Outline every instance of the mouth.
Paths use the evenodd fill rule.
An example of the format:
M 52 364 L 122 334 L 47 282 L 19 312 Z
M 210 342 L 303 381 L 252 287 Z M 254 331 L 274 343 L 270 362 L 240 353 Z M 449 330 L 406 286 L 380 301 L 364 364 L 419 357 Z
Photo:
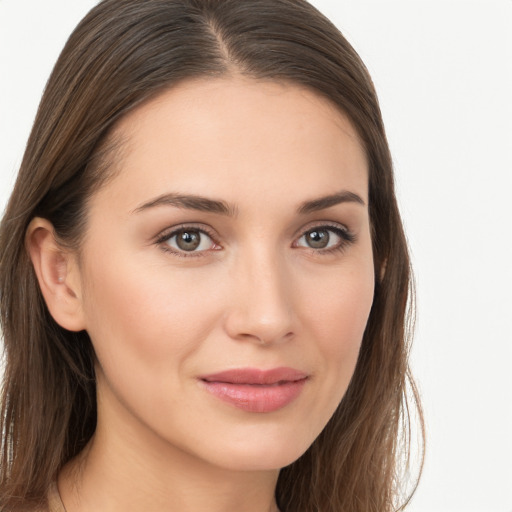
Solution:
M 259 413 L 273 412 L 281 409 L 293 402 L 300 394 L 309 377 L 306 373 L 290 368 L 281 367 L 268 370 L 262 370 L 251 368 L 244 368 L 229 370 L 204 376 L 199 379 L 205 389 L 215 397 L 238 408 L 248 412 Z

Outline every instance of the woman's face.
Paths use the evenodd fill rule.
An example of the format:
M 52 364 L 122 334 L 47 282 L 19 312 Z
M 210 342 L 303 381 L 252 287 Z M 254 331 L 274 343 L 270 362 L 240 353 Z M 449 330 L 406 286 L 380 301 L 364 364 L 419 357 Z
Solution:
M 91 198 L 88 227 L 79 265 L 81 313 L 97 354 L 98 406 L 98 433 L 112 431 L 147 450 L 174 451 L 228 469 L 276 469 L 297 459 L 320 433 L 343 397 L 353 373 L 373 298 L 374 276 L 368 209 L 368 173 L 364 152 L 352 126 L 329 102 L 297 86 L 236 78 L 186 82 L 166 92 L 128 115 L 116 129 L 124 142 L 118 174 Z

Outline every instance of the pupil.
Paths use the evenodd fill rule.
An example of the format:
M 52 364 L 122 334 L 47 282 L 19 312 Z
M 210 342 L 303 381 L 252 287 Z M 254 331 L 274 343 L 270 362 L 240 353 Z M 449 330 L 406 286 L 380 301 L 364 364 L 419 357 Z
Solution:
M 191 251 L 195 249 L 199 246 L 200 242 L 200 236 L 197 232 L 189 231 L 178 234 L 176 242 L 179 248 L 186 251 Z
M 308 233 L 306 239 L 307 237 L 307 242 L 310 247 L 315 248 L 325 248 L 329 241 L 329 235 L 328 231 L 324 230 L 315 230 Z

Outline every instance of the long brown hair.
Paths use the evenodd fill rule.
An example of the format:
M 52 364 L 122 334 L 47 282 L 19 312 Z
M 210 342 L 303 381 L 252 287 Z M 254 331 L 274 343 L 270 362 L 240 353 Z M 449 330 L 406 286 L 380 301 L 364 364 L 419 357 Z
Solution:
M 375 90 L 365 66 L 349 43 L 322 14 L 302 0 L 104 0 L 82 20 L 65 46 L 46 87 L 13 192 L 0 228 L 0 310 L 6 357 L 0 421 L 0 509 L 13 510 L 17 505 L 41 501 L 62 466 L 82 450 L 94 433 L 96 417 L 94 367 L 94 354 L 87 332 L 73 333 L 60 328 L 48 313 L 23 242 L 27 226 L 36 215 L 50 220 L 60 241 L 77 250 L 86 227 L 88 198 L 110 177 L 115 159 L 115 144 L 110 136 L 117 121 L 134 107 L 179 82 L 190 78 L 228 76 L 233 72 L 257 79 L 280 80 L 306 87 L 327 98 L 349 117 L 364 144 L 369 165 L 369 204 L 376 278 L 375 294 L 355 373 L 343 400 L 327 426 L 302 458 L 281 470 L 275 495 L 282 512 L 387 512 L 399 508 L 400 484 L 400 460 L 408 460 L 408 444 L 399 433 L 408 431 L 410 396 L 422 417 L 417 394 L 408 369 L 408 310 L 411 278 L 407 247 L 394 193 L 392 164 Z

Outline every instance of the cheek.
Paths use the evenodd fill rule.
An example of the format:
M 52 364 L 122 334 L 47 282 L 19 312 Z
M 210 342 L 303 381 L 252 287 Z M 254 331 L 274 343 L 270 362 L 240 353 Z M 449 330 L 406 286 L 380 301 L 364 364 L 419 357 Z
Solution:
M 179 366 L 200 344 L 218 317 L 215 300 L 199 286 L 201 279 L 191 280 L 187 272 L 171 272 L 169 268 L 149 264 L 143 259 L 123 262 L 123 258 L 114 258 L 90 269 L 88 273 L 89 279 L 85 301 L 88 330 L 101 364 L 106 365 L 110 361 L 124 360 L 128 367 L 133 360 L 132 369 L 153 371 L 161 367 Z
M 307 312 L 309 304 L 310 317 L 308 323 L 315 328 L 315 338 L 321 345 L 323 350 L 336 359 L 343 356 L 345 351 L 358 350 L 373 301 L 374 289 L 374 272 L 371 251 L 368 257 L 356 257 L 344 262 L 339 268 L 334 268 L 326 275 L 322 276 L 319 286 L 315 287 L 315 293 L 303 294 L 304 298 L 303 310 Z
M 372 303 L 373 289 L 367 289 L 357 288 L 351 291 L 348 286 L 340 296 L 337 310 L 332 310 L 331 321 L 327 321 L 329 332 L 324 338 L 325 342 L 323 346 L 330 384 L 333 388 L 333 394 L 334 410 L 344 396 L 356 367 L 362 340 Z
M 325 380 L 326 392 L 322 399 L 325 410 L 332 414 L 344 395 L 355 369 L 363 336 L 373 301 L 374 289 L 374 280 L 373 265 L 371 261 L 360 260 L 356 265 L 346 267 L 337 272 L 332 272 L 330 279 L 325 281 L 322 293 L 318 292 L 306 302 L 310 303 L 307 323 L 312 330 L 309 337 L 315 341 L 320 359 L 319 370 Z
M 346 279 L 337 287 L 333 282 L 333 288 L 330 292 L 319 299 L 319 308 L 323 321 L 319 322 L 318 329 L 324 333 L 317 338 L 327 340 L 325 349 L 331 351 L 335 355 L 360 343 L 367 322 L 373 299 L 373 281 L 363 282 L 359 280 L 350 281 Z
M 135 258 L 125 261 L 120 257 L 116 257 L 88 269 L 89 279 L 85 304 L 86 308 L 88 332 L 91 338 L 98 362 L 97 375 L 100 394 L 105 405 L 101 410 L 108 415 L 110 410 L 116 410 L 124 419 L 128 410 L 130 417 L 137 417 L 144 424 L 150 424 L 165 437 L 179 419 L 174 414 L 177 409 L 181 410 L 188 405 L 180 402 L 180 397 L 190 393 L 190 376 L 194 370 L 193 364 L 214 327 L 219 315 L 219 301 L 202 287 L 203 281 L 198 274 L 194 280 L 186 271 L 177 272 L 167 267 Z M 118 403 L 123 404 L 122 410 L 118 410 Z

